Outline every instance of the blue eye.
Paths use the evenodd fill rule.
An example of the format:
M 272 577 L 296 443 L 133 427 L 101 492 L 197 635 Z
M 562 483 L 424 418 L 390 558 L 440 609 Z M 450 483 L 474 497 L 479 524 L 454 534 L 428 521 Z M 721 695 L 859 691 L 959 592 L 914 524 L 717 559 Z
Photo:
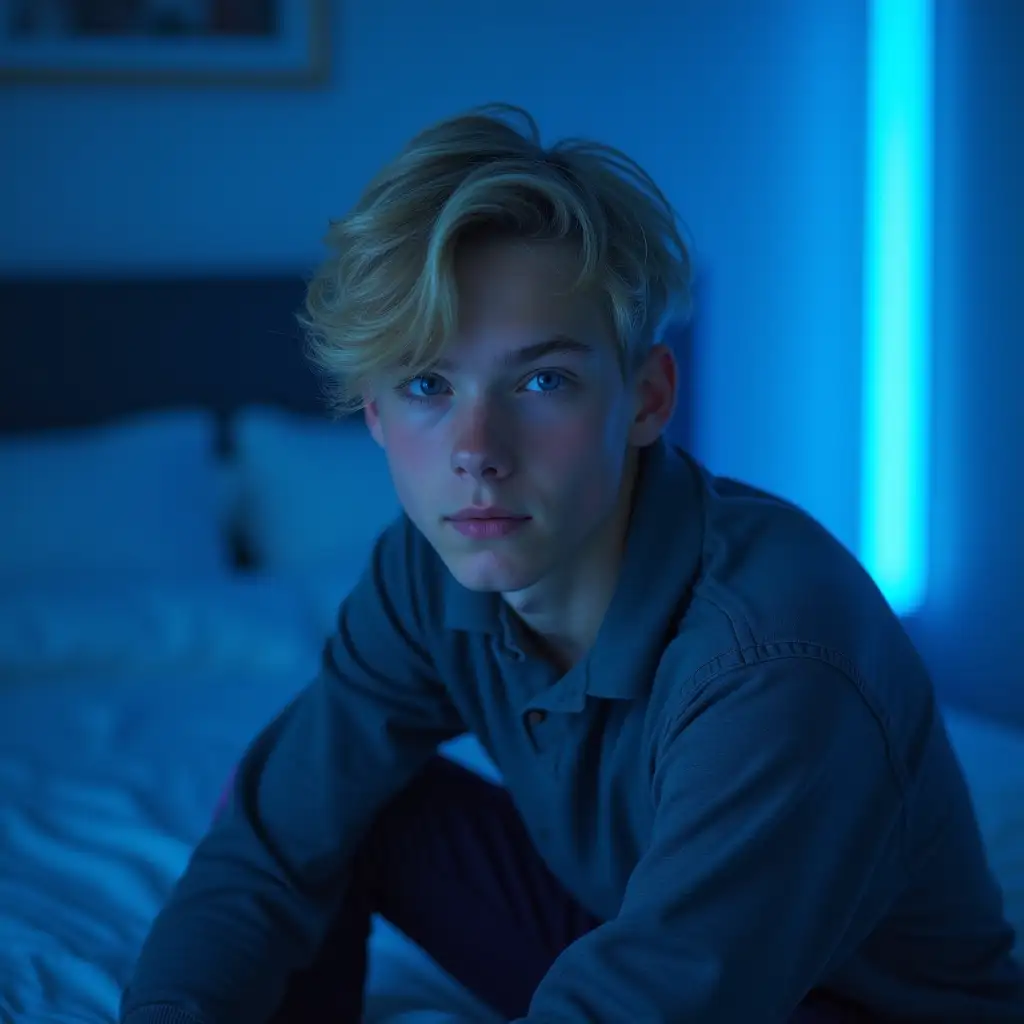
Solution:
M 396 389 L 402 397 L 412 401 L 424 401 L 443 396 L 447 385 L 443 378 L 435 374 L 424 374 L 413 377 L 404 382 Z
M 563 389 L 568 382 L 567 378 L 562 374 L 556 371 L 550 370 L 543 370 L 536 373 L 531 377 L 527 384 L 527 390 L 536 390 L 543 394 L 552 393 Z M 536 381 L 538 387 L 535 389 L 530 389 L 528 385 Z
M 403 400 L 414 403 L 424 403 L 431 402 L 450 394 L 450 385 L 443 377 L 432 373 L 427 373 L 408 378 L 395 388 L 396 394 Z M 542 370 L 534 373 L 522 387 L 523 391 L 546 395 L 560 394 L 566 391 L 574 382 L 566 375 L 556 370 Z

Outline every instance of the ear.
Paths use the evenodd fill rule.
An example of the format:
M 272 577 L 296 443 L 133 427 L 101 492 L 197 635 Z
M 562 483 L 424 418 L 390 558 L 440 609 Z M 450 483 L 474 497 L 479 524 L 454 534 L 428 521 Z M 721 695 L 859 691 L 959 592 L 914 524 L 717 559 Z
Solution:
M 373 438 L 380 447 L 384 449 L 384 440 L 380 420 L 379 409 L 375 400 L 372 399 L 365 402 L 363 408 L 364 418 L 370 433 Z
M 663 344 L 656 344 L 648 353 L 633 379 L 634 416 L 630 431 L 630 443 L 637 447 L 644 447 L 653 443 L 660 437 L 670 420 L 675 408 L 678 388 L 676 360 L 670 348 Z

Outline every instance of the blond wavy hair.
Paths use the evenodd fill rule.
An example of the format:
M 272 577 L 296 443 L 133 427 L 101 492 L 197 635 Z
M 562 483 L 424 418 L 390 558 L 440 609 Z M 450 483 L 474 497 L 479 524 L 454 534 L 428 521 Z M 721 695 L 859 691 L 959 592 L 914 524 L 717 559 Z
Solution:
M 460 243 L 492 234 L 530 240 L 567 241 L 577 248 L 580 264 L 576 287 L 594 290 L 605 297 L 615 328 L 625 375 L 643 359 L 669 317 L 688 317 L 692 271 L 690 252 L 673 208 L 648 174 L 620 151 L 593 141 L 568 139 L 543 147 L 536 122 L 524 109 L 493 104 L 440 122 L 418 134 L 379 172 L 347 215 L 331 223 L 325 241 L 331 252 L 310 281 L 299 320 L 305 330 L 308 355 L 322 375 L 334 413 L 347 413 L 361 408 L 372 379 L 400 368 L 409 377 L 429 370 L 456 329 L 457 301 L 455 258 Z

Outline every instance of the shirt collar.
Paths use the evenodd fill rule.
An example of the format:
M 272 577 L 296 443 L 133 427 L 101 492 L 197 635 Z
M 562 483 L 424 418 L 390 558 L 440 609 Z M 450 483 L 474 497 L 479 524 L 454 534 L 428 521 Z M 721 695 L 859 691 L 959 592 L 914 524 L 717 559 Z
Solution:
M 582 693 L 601 698 L 631 698 L 647 691 L 698 569 L 703 539 L 700 469 L 688 455 L 660 439 L 642 451 L 625 551 L 617 585 L 593 648 L 572 674 L 582 673 Z M 460 585 L 446 568 L 441 568 L 445 575 L 444 598 L 444 622 L 448 630 L 489 633 L 509 638 L 507 608 L 498 593 L 475 593 Z

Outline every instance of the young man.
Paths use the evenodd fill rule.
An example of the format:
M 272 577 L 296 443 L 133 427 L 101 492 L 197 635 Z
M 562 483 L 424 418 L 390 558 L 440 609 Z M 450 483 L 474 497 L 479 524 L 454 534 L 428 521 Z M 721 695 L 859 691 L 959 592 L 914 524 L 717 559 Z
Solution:
M 317 362 L 332 376 L 343 408 L 360 407 L 387 457 L 405 513 L 379 540 L 364 578 L 343 604 L 318 677 L 253 743 L 240 765 L 229 800 L 155 923 L 123 1001 L 124 1024 L 337 1024 L 359 1020 L 371 913 L 383 914 L 506 1019 L 537 1024 L 748 1024 L 791 1020 L 1024 1021 L 1024 985 L 967 793 L 922 664 L 890 609 L 855 560 L 814 521 L 783 501 L 713 474 L 661 439 L 677 396 L 676 367 L 658 329 L 689 288 L 689 259 L 667 202 L 649 179 L 620 153 L 579 142 L 544 148 L 523 112 L 500 110 L 450 119 L 415 138 L 329 234 L 334 253 L 310 286 L 306 318 Z M 439 744 L 468 730 L 478 737 L 503 773 L 500 787 L 437 756 Z

